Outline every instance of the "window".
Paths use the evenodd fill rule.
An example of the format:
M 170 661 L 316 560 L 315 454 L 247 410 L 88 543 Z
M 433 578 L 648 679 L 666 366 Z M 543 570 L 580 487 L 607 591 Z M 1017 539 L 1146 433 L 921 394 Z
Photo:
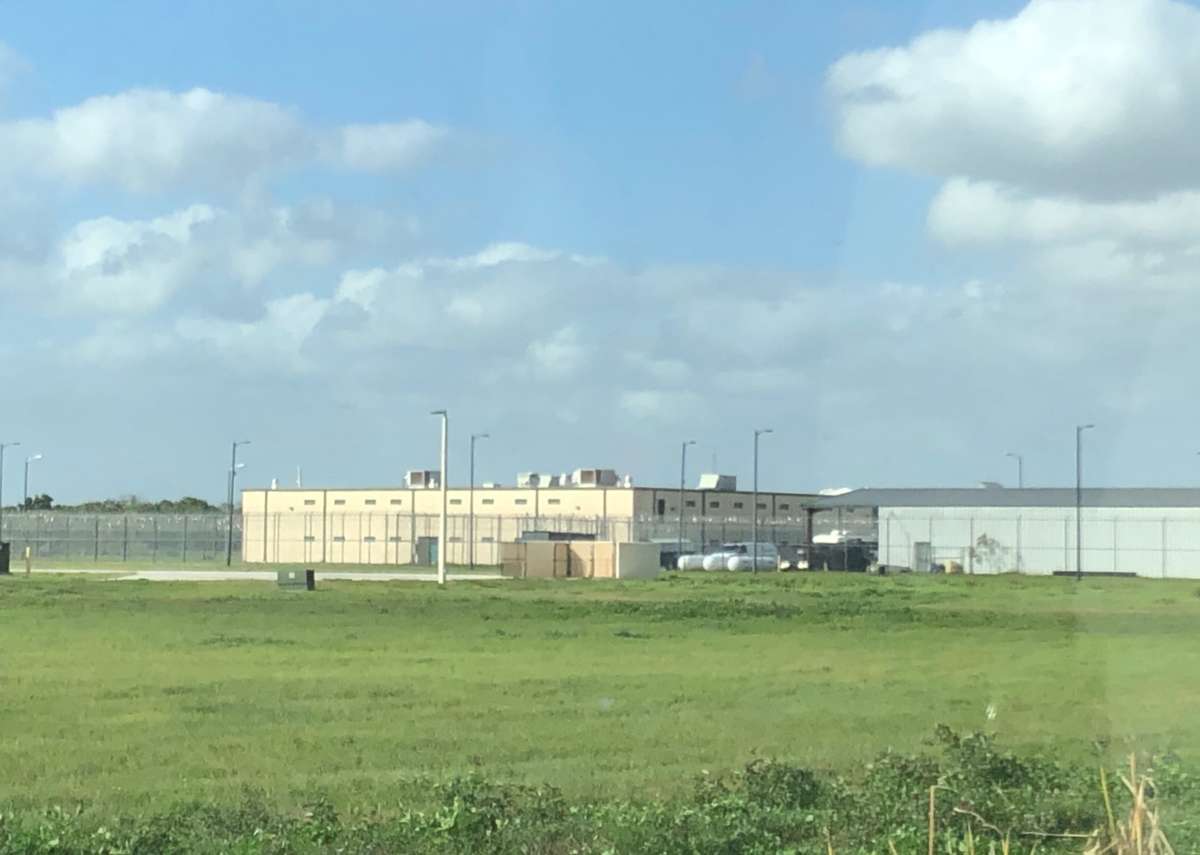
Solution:
M 346 503 L 344 499 L 335 499 L 334 501 L 334 505 L 338 506 L 345 505 L 345 502 Z
M 547 504 L 552 505 L 557 505 L 561 504 L 561 500 L 554 498 L 547 500 Z
M 402 499 L 392 499 L 391 501 L 390 499 L 390 504 L 394 506 L 397 506 L 402 504 Z
M 335 543 L 345 543 L 345 537 L 340 535 L 332 537 Z
M 450 536 L 447 540 L 451 543 L 461 543 L 463 539 L 461 536 Z
M 307 499 L 305 500 L 304 501 L 304 505 L 307 506 L 313 506 L 317 503 L 315 499 Z
M 661 516 L 665 514 L 666 508 L 666 503 L 664 499 L 658 499 L 656 511 L 657 511 L 657 515 Z
M 790 509 L 790 505 L 786 503 L 782 503 L 777 506 L 779 511 L 786 511 Z
M 377 539 L 373 536 L 369 535 L 363 538 L 364 543 L 375 543 Z
M 460 505 L 462 504 L 462 500 L 460 499 L 450 499 L 449 502 L 450 505 Z
M 393 543 L 398 543 L 402 542 L 402 538 L 396 535 L 392 535 L 394 536 L 389 537 L 389 541 Z
M 734 502 L 733 504 L 733 508 L 736 509 L 741 509 L 745 506 L 743 502 Z
M 686 507 L 691 508 L 697 507 L 696 506 L 696 501 L 694 500 L 687 500 L 685 503 Z
M 481 503 L 484 505 L 494 505 L 494 499 L 490 498 L 484 498 Z
M 526 505 L 527 503 L 527 499 L 519 498 L 515 500 L 515 504 L 518 505 Z
M 373 506 L 377 503 L 375 499 L 368 499 L 366 500 L 365 500 L 364 504 L 368 506 Z
M 312 535 L 304 535 L 304 542 L 308 543 L 315 542 L 316 538 Z
M 483 543 L 493 543 L 495 539 L 491 536 L 482 536 L 479 540 Z
M 720 503 L 717 501 L 712 501 L 708 504 L 710 509 L 717 509 L 720 507 Z
M 760 510 L 764 510 L 768 507 L 766 503 L 758 503 L 756 507 Z

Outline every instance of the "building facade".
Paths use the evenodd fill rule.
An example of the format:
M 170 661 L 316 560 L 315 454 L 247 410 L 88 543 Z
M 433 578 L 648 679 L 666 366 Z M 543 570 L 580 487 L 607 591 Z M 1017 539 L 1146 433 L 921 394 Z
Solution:
M 988 487 L 969 489 L 868 489 L 819 500 L 818 521 L 841 509 L 868 508 L 874 515 L 879 564 L 925 571 L 934 565 L 957 561 L 968 573 L 1022 572 L 1032 574 L 1073 573 L 1077 571 L 1161 578 L 1200 578 L 1200 490 L 1173 488 L 1089 488 L 1083 490 L 1077 539 L 1075 490 L 1056 488 L 1017 489 Z
M 243 559 L 250 563 L 436 564 L 441 493 L 436 487 L 384 487 L 356 489 L 253 489 L 242 491 Z M 680 533 L 680 493 L 678 489 L 583 485 L 560 487 L 504 487 L 448 488 L 446 562 L 456 564 L 498 565 L 501 544 L 541 538 L 661 543 L 672 551 Z M 745 491 L 696 489 L 683 491 L 683 527 L 685 550 L 697 550 L 724 542 L 750 540 L 753 523 L 753 493 Z M 759 540 L 776 542 L 783 550 L 801 547 L 808 536 L 807 510 L 816 497 L 809 493 L 758 493 Z

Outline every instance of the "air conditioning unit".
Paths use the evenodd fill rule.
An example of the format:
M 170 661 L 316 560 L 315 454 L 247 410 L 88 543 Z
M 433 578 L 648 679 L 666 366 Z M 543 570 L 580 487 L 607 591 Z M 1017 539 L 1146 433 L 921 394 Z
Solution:
M 699 481 L 697 489 L 704 491 L 735 492 L 737 489 L 737 480 L 736 476 L 730 475 L 722 475 L 714 473 L 706 473 L 701 475 Z
M 620 482 L 616 471 L 611 469 L 577 469 L 572 475 L 572 482 L 578 487 L 616 487 Z
M 441 474 L 439 470 L 411 470 L 406 473 L 405 480 L 406 486 L 411 489 L 429 489 L 441 487 Z

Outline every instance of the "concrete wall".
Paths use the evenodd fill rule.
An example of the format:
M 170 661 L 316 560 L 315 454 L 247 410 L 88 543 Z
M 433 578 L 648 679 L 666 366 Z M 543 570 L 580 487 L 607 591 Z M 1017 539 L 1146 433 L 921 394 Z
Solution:
M 960 560 L 968 573 L 1021 572 L 1039 574 L 1076 570 L 1076 533 L 1074 508 L 932 508 L 879 508 L 878 530 L 880 562 L 913 568 L 918 544 L 930 543 L 933 561 Z M 1157 578 L 1200 578 L 1200 509 L 1108 508 L 1083 508 L 1082 513 L 1082 563 L 1084 572 L 1117 572 Z
M 249 490 L 242 493 L 244 537 L 242 549 L 243 561 L 265 563 L 425 564 L 437 548 L 440 490 L 393 488 L 389 489 L 318 490 L 314 489 Z M 678 491 L 643 488 L 507 488 L 447 490 L 448 525 L 446 555 L 449 564 L 501 564 L 501 544 L 518 540 L 526 532 L 538 530 L 591 535 L 603 541 L 626 542 L 673 536 L 678 532 Z M 749 538 L 752 499 L 750 494 L 685 492 L 685 538 L 693 544 L 719 543 L 726 539 L 743 540 Z M 760 493 L 761 521 L 773 534 L 762 539 L 799 543 L 802 539 L 803 495 Z

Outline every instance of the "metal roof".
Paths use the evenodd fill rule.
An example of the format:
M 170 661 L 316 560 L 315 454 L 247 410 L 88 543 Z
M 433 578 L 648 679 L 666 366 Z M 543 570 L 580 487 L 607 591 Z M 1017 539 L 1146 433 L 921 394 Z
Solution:
M 837 496 L 824 497 L 816 502 L 816 508 L 861 507 L 1075 507 L 1075 488 L 982 488 L 870 488 L 857 490 Z M 1200 508 L 1200 488 L 1083 488 L 1082 505 L 1089 507 L 1128 508 Z

